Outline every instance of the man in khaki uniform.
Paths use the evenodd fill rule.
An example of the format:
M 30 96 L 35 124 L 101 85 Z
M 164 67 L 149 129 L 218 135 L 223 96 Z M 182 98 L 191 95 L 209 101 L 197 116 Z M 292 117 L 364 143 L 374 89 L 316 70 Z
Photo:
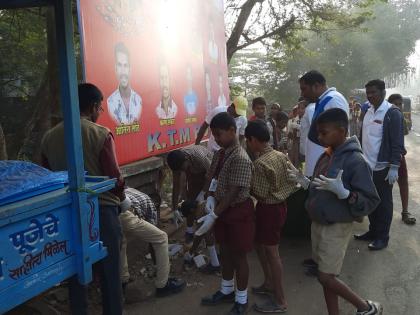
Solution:
M 125 211 L 131 207 L 131 203 L 124 193 L 124 181 L 119 169 L 115 153 L 115 146 L 113 137 L 109 129 L 95 123 L 103 110 L 102 106 L 103 94 L 94 84 L 84 83 L 79 85 L 78 89 L 84 162 L 84 167 L 89 175 L 106 176 L 118 179 L 116 186 L 113 190 L 99 195 L 99 210 L 100 238 L 108 252 L 108 256 L 97 264 L 100 275 L 103 306 L 103 314 L 116 315 L 122 314 L 123 307 L 122 294 L 122 287 L 120 275 L 120 250 L 122 235 L 119 213 Z M 43 162 L 44 166 L 54 171 L 67 170 L 66 151 L 64 140 L 64 124 L 61 122 L 45 134 L 41 144 Z M 71 277 L 69 291 L 70 297 L 70 305 L 72 313 L 80 315 L 87 314 L 87 286 L 80 285 L 76 277 Z

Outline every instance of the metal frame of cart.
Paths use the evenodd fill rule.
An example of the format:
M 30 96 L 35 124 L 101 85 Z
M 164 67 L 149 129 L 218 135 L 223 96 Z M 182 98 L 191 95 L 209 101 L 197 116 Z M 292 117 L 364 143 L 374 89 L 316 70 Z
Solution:
M 69 184 L 67 188 L 35 197 L 0 208 L 0 231 L 21 220 L 28 220 L 32 217 L 38 216 L 36 220 L 43 228 L 39 230 L 43 232 L 54 231 L 43 229 L 51 226 L 54 215 L 45 215 L 44 211 L 52 211 L 60 208 L 64 216 L 70 222 L 60 222 L 60 227 L 67 225 L 72 245 L 72 254 L 59 261 L 50 260 L 54 265 L 46 264 L 40 272 L 32 273 L 28 272 L 26 277 L 0 292 L 0 314 L 7 311 L 48 289 L 76 273 L 81 284 L 88 284 L 92 278 L 92 264 L 106 255 L 106 250 L 98 239 L 98 221 L 90 226 L 98 207 L 96 195 L 110 189 L 115 185 L 115 181 L 104 178 L 92 178 L 85 180 L 80 123 L 80 114 L 78 105 L 76 62 L 73 41 L 73 22 L 71 6 L 71 0 L 1 0 L 0 9 L 15 9 L 29 7 L 54 6 L 60 78 L 60 90 L 65 130 L 65 142 L 67 153 Z M 38 257 L 34 252 L 28 254 L 46 262 L 53 254 L 53 245 L 57 247 L 54 253 L 59 256 L 67 248 L 62 244 L 45 241 Z M 0 269 L 0 281 L 6 276 L 4 269 Z M 0 268 L 4 262 L 1 256 L 5 254 L 0 252 Z M 91 234 L 95 232 L 96 240 Z M 72 211 L 64 211 L 66 207 Z M 17 272 L 23 273 L 26 269 Z

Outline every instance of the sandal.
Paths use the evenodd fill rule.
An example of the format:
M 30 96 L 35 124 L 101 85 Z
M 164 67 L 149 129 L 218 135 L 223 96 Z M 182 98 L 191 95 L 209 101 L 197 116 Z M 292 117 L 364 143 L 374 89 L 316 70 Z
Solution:
M 267 302 L 259 304 L 255 303 L 253 307 L 255 311 L 262 313 L 283 313 L 287 312 L 287 307 L 282 305 L 280 305 L 271 300 Z
M 258 287 L 252 287 L 252 293 L 256 294 L 269 295 L 273 293 L 273 290 L 265 287 L 266 286 L 262 285 Z
M 416 222 L 416 218 L 414 218 L 411 214 L 411 213 L 405 211 L 403 212 L 402 213 L 402 220 L 405 224 L 410 225 L 414 225 Z

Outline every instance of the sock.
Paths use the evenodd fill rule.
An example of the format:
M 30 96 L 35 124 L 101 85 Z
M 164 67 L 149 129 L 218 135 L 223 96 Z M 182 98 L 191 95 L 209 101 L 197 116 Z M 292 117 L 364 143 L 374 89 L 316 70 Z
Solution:
M 216 267 L 220 266 L 220 263 L 217 255 L 216 248 L 214 245 L 213 246 L 209 246 L 207 247 L 209 254 L 210 258 L 210 262 L 212 266 Z
M 222 279 L 221 284 L 221 289 L 220 291 L 225 295 L 226 295 L 230 294 L 234 292 L 234 280 L 226 280 Z
M 193 226 L 189 227 L 191 226 L 187 226 L 186 231 L 186 233 L 190 234 L 194 234 L 194 227 Z
M 235 296 L 235 302 L 239 303 L 240 304 L 246 304 L 247 302 L 247 289 L 243 290 L 243 291 L 236 289 Z

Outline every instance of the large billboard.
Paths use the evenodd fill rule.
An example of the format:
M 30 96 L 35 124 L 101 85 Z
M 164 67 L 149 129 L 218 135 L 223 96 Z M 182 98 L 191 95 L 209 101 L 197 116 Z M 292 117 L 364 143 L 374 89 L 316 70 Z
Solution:
M 160 154 L 194 142 L 198 130 L 208 111 L 219 105 L 226 105 L 229 101 L 223 5 L 223 0 L 79 0 L 79 8 L 85 80 L 98 86 L 104 94 L 103 111 L 98 123 L 107 127 L 114 133 L 119 164 L 125 164 L 151 156 Z

